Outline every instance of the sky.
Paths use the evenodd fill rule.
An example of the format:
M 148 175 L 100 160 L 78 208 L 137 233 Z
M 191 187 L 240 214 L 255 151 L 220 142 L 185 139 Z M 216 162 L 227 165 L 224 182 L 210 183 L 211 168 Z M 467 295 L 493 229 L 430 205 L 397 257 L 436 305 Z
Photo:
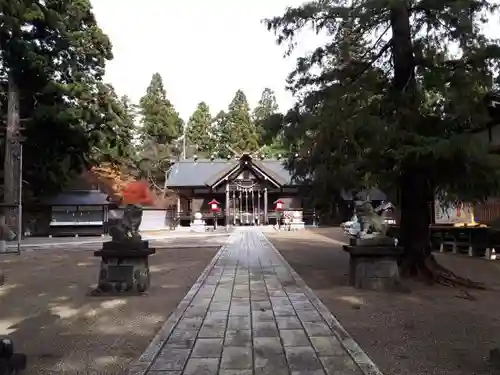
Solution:
M 268 87 L 275 91 L 280 109 L 284 111 L 291 107 L 293 99 L 285 89 L 285 77 L 294 69 L 296 57 L 313 49 L 322 41 L 311 32 L 304 34 L 299 47 L 293 57 L 284 59 L 285 47 L 276 44 L 274 35 L 260 22 L 263 18 L 281 15 L 287 6 L 299 5 L 303 0 L 141 0 L 91 0 L 99 26 L 110 38 L 113 45 L 114 59 L 107 64 L 105 81 L 113 85 L 119 95 L 127 95 L 136 103 L 144 93 L 153 73 L 159 72 L 163 79 L 168 98 L 172 102 L 183 119 L 187 120 L 200 101 L 207 102 L 213 115 L 227 108 L 237 90 L 243 89 L 252 107 L 256 104 L 263 90 Z
M 112 41 L 114 59 L 107 64 L 105 81 L 113 85 L 119 95 L 128 95 L 136 104 L 145 92 L 153 73 L 157 72 L 161 74 L 168 97 L 184 120 L 188 119 L 200 101 L 206 101 L 213 115 L 227 108 L 237 90 L 243 89 L 252 107 L 257 103 L 264 88 L 268 87 L 275 91 L 280 110 L 285 111 L 293 105 L 293 97 L 285 89 L 285 78 L 294 69 L 296 58 L 322 44 L 323 38 L 310 31 L 303 33 L 298 40 L 299 44 L 294 54 L 288 58 L 284 58 L 285 47 L 276 44 L 274 35 L 260 22 L 263 18 L 282 15 L 286 7 L 300 5 L 304 0 L 140 0 L 91 0 L 98 23 Z M 500 22 L 497 18 L 491 21 L 487 29 L 488 34 L 500 37 Z

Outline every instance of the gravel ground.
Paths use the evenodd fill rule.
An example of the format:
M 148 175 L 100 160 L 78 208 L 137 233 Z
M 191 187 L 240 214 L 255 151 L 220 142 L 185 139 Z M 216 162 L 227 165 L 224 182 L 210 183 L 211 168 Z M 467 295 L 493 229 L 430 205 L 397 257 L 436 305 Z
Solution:
M 0 268 L 6 273 L 6 284 L 0 288 L 0 335 L 8 334 L 14 339 L 17 350 L 28 354 L 28 375 L 74 375 L 78 374 L 99 375 L 121 375 L 130 361 L 141 355 L 158 330 L 178 304 L 216 253 L 217 247 L 157 249 L 157 253 L 150 258 L 152 285 L 148 296 L 117 298 L 91 297 L 86 295 L 92 285 L 97 282 L 99 261 L 90 250 L 48 250 L 27 252 L 20 255 L 0 255 Z
M 486 375 L 497 373 L 488 365 L 487 358 L 490 349 L 500 346 L 500 320 L 498 312 L 500 292 L 500 261 L 491 261 L 448 254 L 437 254 L 439 262 L 459 274 L 488 284 L 489 291 L 467 291 L 472 298 L 459 289 L 410 283 L 411 294 L 390 294 L 356 290 L 348 285 L 348 255 L 342 251 L 339 241 L 347 240 L 336 227 L 295 232 L 271 233 L 265 234 L 290 264 L 312 289 L 378 366 L 385 375 Z

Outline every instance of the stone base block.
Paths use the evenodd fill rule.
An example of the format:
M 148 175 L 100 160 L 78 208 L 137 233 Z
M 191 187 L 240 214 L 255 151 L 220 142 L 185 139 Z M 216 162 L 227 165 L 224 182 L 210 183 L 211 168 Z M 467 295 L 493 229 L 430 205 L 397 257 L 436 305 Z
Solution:
M 375 246 L 380 247 L 394 246 L 395 242 L 394 238 L 384 236 L 384 237 L 365 238 L 363 239 L 355 238 L 351 238 L 350 241 L 350 245 L 352 246 L 367 247 L 371 247 Z
M 203 234 L 206 230 L 206 226 L 204 222 L 202 223 L 192 223 L 190 226 L 190 231 L 195 232 L 203 232 Z
M 93 255 L 101 257 L 98 287 L 90 293 L 95 296 L 104 295 L 121 295 L 125 294 L 129 295 L 140 294 L 144 294 L 150 286 L 150 274 L 148 257 L 155 253 L 155 249 L 149 248 L 147 241 L 143 241 L 140 249 L 122 249 L 115 243 L 112 245 L 103 244 L 103 250 L 97 251 Z
M 292 222 L 290 225 L 290 230 L 293 231 L 305 229 L 305 223 L 303 222 Z
M 19 374 L 26 369 L 27 361 L 27 355 L 20 353 L 14 353 L 14 345 L 11 339 L 7 337 L 0 337 L 0 375 L 10 375 Z
M 401 284 L 401 282 L 398 265 L 398 258 L 402 255 L 403 249 L 398 247 L 390 247 L 344 246 L 344 250 L 350 253 L 350 268 L 349 272 L 350 284 L 356 288 L 381 291 L 404 291 L 405 289 Z

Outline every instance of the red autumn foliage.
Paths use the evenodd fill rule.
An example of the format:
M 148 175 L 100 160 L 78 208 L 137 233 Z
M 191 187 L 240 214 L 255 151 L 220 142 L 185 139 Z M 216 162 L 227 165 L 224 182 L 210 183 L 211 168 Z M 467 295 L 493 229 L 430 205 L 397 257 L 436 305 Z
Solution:
M 143 181 L 135 181 L 126 185 L 122 192 L 123 204 L 138 204 L 144 206 L 155 206 L 155 201 L 154 194 L 150 190 L 147 182 Z

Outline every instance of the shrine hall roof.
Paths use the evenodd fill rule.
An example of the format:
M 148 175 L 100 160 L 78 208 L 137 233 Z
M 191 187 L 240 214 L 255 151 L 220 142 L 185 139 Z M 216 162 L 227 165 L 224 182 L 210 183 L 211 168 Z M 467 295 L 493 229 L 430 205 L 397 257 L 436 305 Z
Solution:
M 95 190 L 74 190 L 72 191 L 66 191 L 62 192 L 55 196 L 42 200 L 42 204 L 50 206 L 102 206 L 109 205 L 108 195 Z
M 174 187 L 201 186 L 210 186 L 237 166 L 241 162 L 238 158 L 229 160 L 219 159 L 212 160 L 202 159 L 195 160 L 191 159 L 177 161 L 172 167 L 167 178 L 167 187 Z M 292 174 L 285 168 L 282 161 L 276 160 L 253 160 L 252 163 L 264 173 L 277 182 L 282 185 L 291 185 Z

